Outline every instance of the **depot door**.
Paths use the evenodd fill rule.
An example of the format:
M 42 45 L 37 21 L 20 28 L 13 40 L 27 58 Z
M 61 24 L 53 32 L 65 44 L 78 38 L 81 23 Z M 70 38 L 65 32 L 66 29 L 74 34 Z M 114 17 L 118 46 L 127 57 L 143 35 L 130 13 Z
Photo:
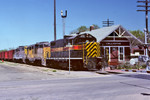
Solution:
M 112 62 L 116 62 L 117 64 L 118 60 L 118 47 L 111 47 L 110 53 L 111 57 L 110 55 L 111 59 L 110 57 L 111 61 Z

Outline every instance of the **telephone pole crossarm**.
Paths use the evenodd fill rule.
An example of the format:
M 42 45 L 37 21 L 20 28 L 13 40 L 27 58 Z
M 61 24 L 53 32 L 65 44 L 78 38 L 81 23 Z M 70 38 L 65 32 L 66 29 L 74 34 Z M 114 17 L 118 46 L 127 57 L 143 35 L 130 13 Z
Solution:
M 103 27 L 108 27 L 114 25 L 114 21 L 109 21 L 109 19 L 106 20 L 108 21 L 102 21 L 103 25 Z
M 147 42 L 149 38 L 148 35 L 149 37 L 148 24 L 148 13 L 150 10 L 148 9 L 150 6 L 148 5 L 150 2 L 150 1 L 146 0 L 140 0 L 142 1 L 137 1 L 137 3 L 144 3 L 144 5 L 137 5 L 137 7 L 143 8 L 145 9 L 136 10 L 138 11 L 145 12 L 145 20 L 146 28 L 146 32 L 147 36 L 146 34 L 147 38 Z

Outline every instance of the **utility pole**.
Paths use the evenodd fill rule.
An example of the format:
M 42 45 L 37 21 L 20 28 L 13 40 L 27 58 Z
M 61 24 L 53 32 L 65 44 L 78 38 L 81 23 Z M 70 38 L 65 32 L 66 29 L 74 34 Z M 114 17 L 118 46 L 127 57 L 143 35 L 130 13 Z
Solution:
M 56 0 L 54 0 L 54 41 L 56 41 Z
M 144 10 L 145 14 L 146 20 L 145 18 L 146 24 L 146 39 L 147 37 L 146 41 L 147 39 L 146 43 L 147 42 L 149 37 L 148 24 L 148 13 L 150 10 L 148 9 L 150 6 L 147 5 L 150 3 L 150 1 L 146 0 L 142 0 L 144 1 L 137 1 L 137 3 L 144 3 L 144 5 L 137 5 L 137 7 L 144 7 L 144 9 L 142 10 L 136 10 L 138 11 L 142 11 L 143 12 Z
M 63 37 L 65 34 L 65 19 L 67 16 L 67 10 L 65 11 L 65 15 L 63 15 L 63 11 L 61 9 L 61 14 L 63 25 Z
M 109 19 L 106 20 L 108 21 L 103 21 L 103 27 L 108 27 L 114 25 L 114 21 L 109 21 Z

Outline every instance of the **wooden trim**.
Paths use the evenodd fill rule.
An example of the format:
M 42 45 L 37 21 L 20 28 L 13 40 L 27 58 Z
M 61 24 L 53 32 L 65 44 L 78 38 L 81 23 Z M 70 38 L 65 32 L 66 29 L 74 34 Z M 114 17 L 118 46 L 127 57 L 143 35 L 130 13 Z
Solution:
M 115 36 L 115 38 L 123 38 L 121 37 L 130 38 L 134 38 L 131 36 L 124 36 L 118 37 L 120 36 Z M 107 38 L 114 38 L 114 36 L 107 36 Z
M 101 40 L 101 44 L 103 42 L 130 42 L 127 40 L 114 40 L 116 41 L 112 40 L 103 40 L 102 42 Z
M 119 35 L 115 30 L 114 32 L 119 36 Z
M 126 31 L 125 31 L 120 35 L 123 36 Z

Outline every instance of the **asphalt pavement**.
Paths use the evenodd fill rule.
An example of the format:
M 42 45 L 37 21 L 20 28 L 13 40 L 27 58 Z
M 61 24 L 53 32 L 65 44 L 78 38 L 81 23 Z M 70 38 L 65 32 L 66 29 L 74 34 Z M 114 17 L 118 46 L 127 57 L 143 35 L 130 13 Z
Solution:
M 22 65 L 14 64 L 9 65 L 5 64 L 0 64 L 0 100 L 150 100 L 150 75 L 148 74 L 138 73 L 134 73 L 112 74 L 107 75 L 95 74 L 91 74 L 91 72 L 84 72 L 86 73 L 80 72 L 73 72 L 73 77 L 69 77 L 65 74 L 61 74 L 62 78 L 58 75 L 59 71 L 56 75 L 54 74 L 44 73 L 38 70 L 33 70 L 34 68 L 30 69 L 31 68 L 23 68 L 26 66 Z M 82 73 L 83 74 L 88 74 L 87 77 L 83 77 Z M 89 75 L 96 75 L 93 77 L 89 77 Z M 77 75 L 75 74 L 79 74 L 82 76 Z M 62 72 L 65 73 L 66 71 Z

